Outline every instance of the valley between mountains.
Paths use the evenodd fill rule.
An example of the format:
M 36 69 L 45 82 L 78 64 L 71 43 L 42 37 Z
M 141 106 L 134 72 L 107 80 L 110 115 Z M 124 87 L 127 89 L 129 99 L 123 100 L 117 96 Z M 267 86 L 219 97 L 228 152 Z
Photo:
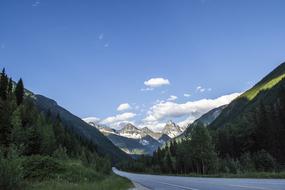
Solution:
M 128 154 L 135 158 L 140 155 L 152 155 L 154 151 L 155 151 L 159 148 L 164 146 L 168 142 L 176 138 L 180 138 L 184 137 L 186 130 L 188 126 L 180 126 L 172 121 L 168 121 L 164 127 L 160 132 L 155 132 L 147 127 L 139 128 L 130 123 L 123 124 L 120 130 L 113 129 L 108 126 L 99 124 L 97 119 L 91 118 L 84 118 L 83 120 L 90 125 L 96 128 L 110 140 L 112 141 L 112 143 Z M 223 105 L 210 111 L 206 113 L 200 118 L 196 120 L 193 124 L 200 122 L 206 126 L 210 124 L 213 120 L 217 118 L 221 112 L 227 105 Z

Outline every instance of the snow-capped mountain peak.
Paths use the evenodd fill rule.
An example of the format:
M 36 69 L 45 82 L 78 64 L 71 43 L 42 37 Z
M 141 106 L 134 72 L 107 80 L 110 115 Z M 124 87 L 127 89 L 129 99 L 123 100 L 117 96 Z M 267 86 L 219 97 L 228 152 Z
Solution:
M 122 136 L 129 138 L 137 139 L 142 138 L 141 130 L 140 130 L 133 125 L 134 124 L 128 123 L 122 128 L 122 129 L 118 131 L 119 135 Z
M 179 135 L 183 132 L 178 125 L 174 123 L 174 122 L 170 120 L 165 126 L 162 131 L 162 134 L 165 134 L 172 138 L 173 138 Z
M 94 126 L 95 128 L 98 123 L 99 123 L 100 119 L 96 117 L 89 117 L 81 119 L 90 125 Z

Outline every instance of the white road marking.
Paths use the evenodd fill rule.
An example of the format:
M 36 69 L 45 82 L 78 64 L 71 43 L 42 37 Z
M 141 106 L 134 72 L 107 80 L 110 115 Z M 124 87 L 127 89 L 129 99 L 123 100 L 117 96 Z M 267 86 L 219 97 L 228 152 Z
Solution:
M 182 186 L 174 184 L 167 183 L 158 181 L 155 182 L 158 183 L 167 185 L 180 188 L 190 190 L 199 190 L 199 189 L 187 187 L 186 186 Z
M 265 190 L 271 190 L 266 188 L 261 187 L 251 186 L 237 185 L 230 185 L 228 186 L 237 187 L 251 189 Z

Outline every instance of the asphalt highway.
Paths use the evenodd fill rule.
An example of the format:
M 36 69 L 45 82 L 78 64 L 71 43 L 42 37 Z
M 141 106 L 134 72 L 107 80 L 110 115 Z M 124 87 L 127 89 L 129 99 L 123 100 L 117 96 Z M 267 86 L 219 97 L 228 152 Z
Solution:
M 153 175 L 139 174 L 131 173 L 120 171 L 113 167 L 113 172 L 119 175 L 127 178 L 134 182 L 152 190 L 285 190 L 285 180 L 281 179 L 248 179 L 226 178 L 215 178 L 193 177 L 185 177 L 171 176 Z

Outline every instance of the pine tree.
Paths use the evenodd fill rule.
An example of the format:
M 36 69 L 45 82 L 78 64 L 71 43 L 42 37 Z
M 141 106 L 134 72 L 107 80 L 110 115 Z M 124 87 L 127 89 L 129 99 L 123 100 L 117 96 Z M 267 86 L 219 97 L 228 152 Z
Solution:
M 198 124 L 192 132 L 191 136 L 191 140 L 190 142 L 192 155 L 195 163 L 196 172 L 204 174 L 209 173 L 210 170 L 214 170 L 216 166 L 217 156 L 212 143 L 212 139 L 206 127 L 205 128 L 202 124 L 200 125 Z
M 12 110 L 12 106 L 11 102 L 7 101 L 4 101 L 0 99 L 0 146 L 2 146 L 6 148 L 8 148 L 11 140 L 11 120 Z
M 61 123 L 61 120 L 59 115 L 57 115 L 55 123 L 53 125 L 54 134 L 56 135 L 56 140 L 57 144 L 59 144 L 63 145 L 64 143 L 65 136 L 65 132 L 64 128 Z
M 39 129 L 39 127 L 35 126 L 31 126 L 29 130 L 28 137 L 28 142 L 27 146 L 25 150 L 25 154 L 27 155 L 31 155 L 40 154 L 41 152 L 42 142 L 42 138 Z
M 0 98 L 2 98 L 2 100 L 6 100 L 7 98 L 7 94 L 8 82 L 8 78 L 5 72 L 5 68 L 3 68 L 0 78 Z
M 22 79 L 20 79 L 17 84 L 15 89 L 15 93 L 17 104 L 18 105 L 19 105 L 23 102 L 24 94 L 24 87 Z
M 172 173 L 173 171 L 173 167 L 171 158 L 169 152 L 166 157 L 166 169 L 168 173 Z
M 12 78 L 10 78 L 8 84 L 8 95 L 11 96 L 12 96 L 13 86 Z
M 176 140 L 175 140 L 172 142 L 171 140 L 170 145 L 170 152 L 172 156 L 176 156 L 176 152 L 177 146 Z
M 12 129 L 11 134 L 11 139 L 14 145 L 16 145 L 16 146 L 19 150 L 24 143 L 26 138 L 24 128 L 22 127 L 22 123 L 20 109 L 18 108 L 13 112 L 11 120 Z

